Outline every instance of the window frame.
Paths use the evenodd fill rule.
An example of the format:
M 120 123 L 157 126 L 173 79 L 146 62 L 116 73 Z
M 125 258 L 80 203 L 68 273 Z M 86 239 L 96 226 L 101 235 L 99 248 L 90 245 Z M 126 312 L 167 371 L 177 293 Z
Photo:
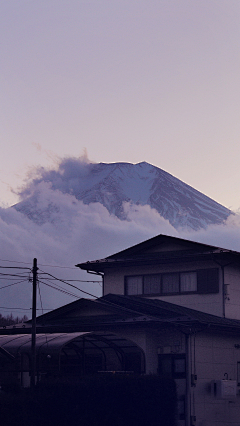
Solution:
M 142 295 L 158 295 L 162 293 L 162 274 L 160 273 L 156 273 L 154 274 L 144 274 L 142 275 L 143 277 L 142 285 L 143 291 Z M 146 285 L 144 277 L 150 277 L 148 276 L 155 277 L 160 277 L 160 284 L 159 282 L 160 291 L 158 292 L 145 292 L 145 285 Z
M 124 290 L 124 294 L 130 296 L 142 296 L 144 294 L 143 281 L 143 275 L 138 275 L 134 274 L 134 275 L 125 276 L 124 282 L 125 280 L 124 288 L 125 286 Z M 141 282 L 142 289 L 142 293 L 130 294 L 128 294 L 127 279 L 128 278 L 133 278 L 136 277 L 142 277 L 142 284 Z
M 187 374 L 186 367 L 186 355 L 185 353 L 181 353 L 179 354 L 158 354 L 158 375 L 168 377 L 166 376 L 170 377 L 175 380 L 176 379 L 185 379 Z M 178 361 L 176 360 L 180 360 L 184 362 L 184 367 L 183 371 L 179 372 L 176 371 L 176 366 L 175 361 Z M 169 364 L 171 371 L 166 373 L 162 367 L 165 365 L 163 364 L 164 360 L 169 361 Z
M 240 363 L 238 360 L 237 363 L 237 386 L 240 386 Z
M 133 274 L 124 276 L 124 294 L 134 296 L 171 296 L 176 295 L 199 294 L 215 294 L 219 293 L 219 268 L 206 268 L 204 269 L 188 270 L 173 272 L 168 272 L 149 274 Z M 178 275 L 178 292 L 163 292 L 163 277 L 168 275 L 172 275 L 174 274 Z M 196 290 L 191 290 L 185 291 L 181 290 L 181 274 L 188 274 L 196 273 Z M 132 277 L 142 277 L 142 293 L 137 294 L 128 294 L 128 278 Z M 145 292 L 144 277 L 150 277 L 148 276 L 156 277 L 160 277 L 160 285 L 159 283 L 160 291 L 158 292 Z M 213 277 L 213 282 L 210 288 L 205 285 L 204 292 L 201 281 L 204 274 L 206 277 L 211 276 Z M 210 284 L 209 279 L 208 279 L 206 284 Z
M 172 295 L 176 295 L 180 294 L 180 273 L 178 272 L 172 272 L 170 273 L 164 273 L 162 274 L 161 287 L 161 295 L 165 296 Z M 163 291 L 163 278 L 171 275 L 175 275 L 179 276 L 177 278 L 178 284 L 177 282 L 178 287 L 178 291 L 177 292 L 173 291 L 171 292 L 170 290 L 169 292 Z

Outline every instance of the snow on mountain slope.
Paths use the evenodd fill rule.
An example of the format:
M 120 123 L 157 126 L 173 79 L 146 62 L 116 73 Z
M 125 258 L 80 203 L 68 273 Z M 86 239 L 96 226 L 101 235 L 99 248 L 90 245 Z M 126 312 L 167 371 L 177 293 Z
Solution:
M 144 162 L 136 164 L 124 163 L 110 163 L 88 164 L 76 159 L 64 159 L 57 170 L 48 171 L 42 168 L 39 178 L 33 180 L 21 193 L 22 201 L 14 207 L 39 224 L 50 221 L 52 213 L 57 214 L 58 206 L 50 202 L 40 208 L 39 197 L 41 197 L 41 184 L 45 182 L 51 185 L 52 190 L 57 190 L 74 196 L 85 204 L 100 202 L 112 214 L 123 220 L 127 219 L 124 209 L 124 203 L 128 202 L 139 205 L 148 205 L 156 210 L 163 218 L 168 220 L 176 229 L 185 228 L 197 230 L 206 227 L 211 224 L 218 224 L 224 222 L 231 213 L 231 211 L 163 170 Z

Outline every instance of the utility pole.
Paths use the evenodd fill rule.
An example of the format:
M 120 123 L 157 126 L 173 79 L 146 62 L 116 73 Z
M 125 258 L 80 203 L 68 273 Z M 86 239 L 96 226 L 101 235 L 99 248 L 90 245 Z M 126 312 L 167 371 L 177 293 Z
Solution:
M 36 309 L 37 279 L 37 271 L 38 269 L 37 264 L 37 260 L 35 257 L 33 260 L 33 266 L 32 270 L 33 278 L 33 283 L 32 304 L 32 329 L 31 350 L 31 379 L 30 383 L 32 389 L 35 385 L 36 367 Z

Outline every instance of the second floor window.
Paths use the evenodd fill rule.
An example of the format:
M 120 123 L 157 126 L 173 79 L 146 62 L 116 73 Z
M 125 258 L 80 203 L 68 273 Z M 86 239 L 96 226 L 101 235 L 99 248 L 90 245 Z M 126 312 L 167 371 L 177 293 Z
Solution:
M 128 277 L 127 278 L 127 291 L 129 295 L 135 295 L 142 294 L 143 292 L 143 277 L 141 276 L 130 276 Z
M 179 272 L 158 274 L 134 275 L 125 277 L 125 295 L 170 295 L 175 294 L 198 293 L 202 294 L 213 293 L 219 293 L 219 272 L 218 268 L 212 268 L 210 269 L 205 269 L 194 271 Z

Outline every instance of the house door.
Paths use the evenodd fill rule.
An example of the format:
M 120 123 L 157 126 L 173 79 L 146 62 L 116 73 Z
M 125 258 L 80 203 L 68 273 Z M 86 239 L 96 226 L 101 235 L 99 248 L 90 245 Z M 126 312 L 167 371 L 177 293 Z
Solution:
M 166 377 L 173 378 L 176 384 L 178 401 L 178 426 L 185 426 L 186 410 L 185 406 L 186 386 L 186 358 L 185 354 L 158 354 L 158 371 L 159 375 Z

